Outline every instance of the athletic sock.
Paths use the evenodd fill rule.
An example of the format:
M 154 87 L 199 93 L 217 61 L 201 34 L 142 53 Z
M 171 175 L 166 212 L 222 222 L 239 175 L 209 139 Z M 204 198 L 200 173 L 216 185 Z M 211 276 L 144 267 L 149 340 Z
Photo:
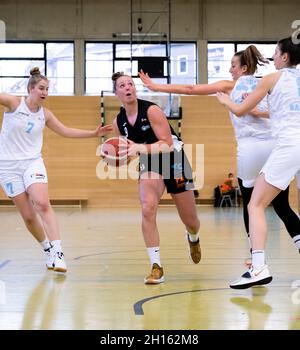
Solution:
M 52 246 L 49 240 L 48 239 L 47 237 L 44 241 L 40 242 L 39 242 L 42 247 L 44 251 L 48 251 L 51 247 L 52 249 Z
M 297 235 L 292 238 L 295 245 L 300 252 L 300 235 Z
M 147 251 L 150 259 L 151 266 L 155 263 L 159 265 L 161 268 L 160 255 L 160 248 L 158 247 L 150 247 L 146 249 L 148 250 Z
M 188 234 L 190 242 L 197 242 L 199 239 L 199 232 L 195 234 L 193 234 L 186 230 L 187 235 Z
M 253 267 L 259 269 L 265 265 L 265 251 L 263 250 L 253 250 L 252 253 L 252 263 Z
M 51 243 L 54 248 L 55 252 L 62 252 L 61 241 L 62 240 L 55 240 L 51 241 Z

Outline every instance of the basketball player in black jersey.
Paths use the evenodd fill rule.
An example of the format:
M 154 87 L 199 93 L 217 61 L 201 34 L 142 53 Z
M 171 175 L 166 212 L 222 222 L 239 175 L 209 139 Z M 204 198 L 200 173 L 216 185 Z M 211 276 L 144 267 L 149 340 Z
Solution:
M 151 265 L 151 274 L 144 279 L 145 284 L 156 284 L 164 282 L 164 275 L 160 260 L 159 234 L 156 222 L 156 216 L 159 202 L 165 189 L 170 193 L 176 205 L 180 217 L 186 228 L 186 237 L 189 245 L 190 257 L 195 264 L 200 263 L 201 255 L 199 236 L 200 223 L 197 214 L 193 191 L 192 169 L 182 149 L 182 143 L 169 124 L 163 111 L 155 104 L 148 101 L 137 99 L 135 85 L 131 77 L 118 72 L 112 75 L 114 91 L 123 106 L 113 123 L 115 134 L 126 136 L 130 144 L 128 152 L 128 156 L 140 155 L 140 165 L 139 194 L 142 211 L 142 230 Z

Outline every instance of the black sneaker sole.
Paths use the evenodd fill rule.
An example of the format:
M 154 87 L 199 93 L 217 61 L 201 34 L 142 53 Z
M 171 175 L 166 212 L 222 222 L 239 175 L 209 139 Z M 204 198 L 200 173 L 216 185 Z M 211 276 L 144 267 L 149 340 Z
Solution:
M 273 277 L 271 276 L 264 279 L 254 282 L 246 284 L 240 285 L 230 285 L 230 288 L 235 289 L 246 289 L 255 286 L 268 284 L 272 281 Z

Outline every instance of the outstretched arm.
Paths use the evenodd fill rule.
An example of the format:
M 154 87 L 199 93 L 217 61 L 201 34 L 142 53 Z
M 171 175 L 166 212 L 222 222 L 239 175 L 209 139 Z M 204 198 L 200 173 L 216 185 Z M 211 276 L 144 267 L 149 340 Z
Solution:
M 105 135 L 113 130 L 112 126 L 110 125 L 103 126 L 103 127 L 99 125 L 96 129 L 92 130 L 87 130 L 72 128 L 67 127 L 56 118 L 52 112 L 44 108 L 45 112 L 46 120 L 46 125 L 53 131 L 61 136 L 71 138 L 84 138 L 99 137 Z
M 206 95 L 215 94 L 219 91 L 226 93 L 229 93 L 233 88 L 236 82 L 228 80 L 223 80 L 210 84 L 183 85 L 175 84 L 155 84 L 149 76 L 148 73 L 144 73 L 142 70 L 139 72 L 139 76 L 143 83 L 145 87 L 153 91 L 157 91 L 161 92 L 181 94 L 192 95 Z
M 242 103 L 238 104 L 234 103 L 230 98 L 230 97 L 222 92 L 219 92 L 217 95 L 219 102 L 230 109 L 236 116 L 241 116 L 251 111 L 267 94 L 273 87 L 279 78 L 280 76 L 280 72 L 275 72 L 277 73 L 272 73 L 264 77 L 258 84 L 255 90 L 251 93 L 248 96 Z

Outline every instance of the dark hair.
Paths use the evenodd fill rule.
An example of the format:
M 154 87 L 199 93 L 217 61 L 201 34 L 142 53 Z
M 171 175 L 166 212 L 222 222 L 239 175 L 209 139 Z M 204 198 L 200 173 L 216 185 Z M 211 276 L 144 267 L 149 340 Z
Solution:
M 291 37 L 287 37 L 278 41 L 277 44 L 282 54 L 287 53 L 289 57 L 289 63 L 291 66 L 295 66 L 300 63 L 300 45 L 299 43 L 297 44 L 294 43 Z
M 116 83 L 119 78 L 123 76 L 129 76 L 123 73 L 125 72 L 116 72 L 115 74 L 114 72 L 111 78 L 113 82 L 113 92 L 116 92 Z
M 235 53 L 234 57 L 235 56 L 239 57 L 241 66 L 247 65 L 247 72 L 251 75 L 253 75 L 257 69 L 258 64 L 259 65 L 261 66 L 270 62 L 265 58 L 263 56 L 254 45 L 250 45 L 244 50 Z
M 28 94 L 29 92 L 29 88 L 32 87 L 34 88 L 39 82 L 39 81 L 44 80 L 48 81 L 47 77 L 41 74 L 39 68 L 37 67 L 35 67 L 30 70 L 30 77 L 28 81 L 27 88 Z

